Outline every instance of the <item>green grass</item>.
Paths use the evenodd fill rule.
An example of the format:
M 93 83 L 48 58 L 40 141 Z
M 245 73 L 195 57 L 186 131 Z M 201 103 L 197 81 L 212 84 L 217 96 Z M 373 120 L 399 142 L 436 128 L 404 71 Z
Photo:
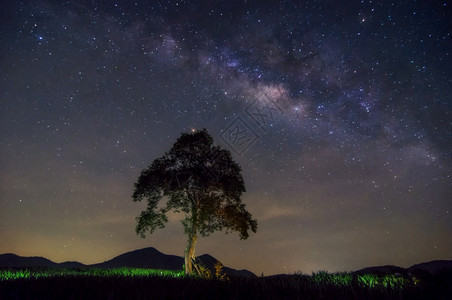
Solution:
M 378 273 L 374 274 L 317 272 L 310 275 L 299 273 L 290 275 L 259 277 L 254 278 L 232 277 L 227 281 L 213 279 L 207 280 L 194 276 L 185 276 L 183 270 L 177 271 L 135 268 L 114 268 L 110 269 L 88 268 L 9 268 L 0 270 L 0 299 L 102 299 L 106 298 L 121 299 L 131 298 L 140 299 L 243 299 L 334 299 L 342 300 L 361 299 L 452 299 L 452 272 L 446 272 L 434 275 L 423 272 L 417 273 L 390 274 Z
M 34 269 L 4 269 L 0 270 L 0 281 L 6 281 L 20 279 L 30 279 L 56 277 L 86 276 L 105 277 L 144 277 L 157 276 L 172 277 L 176 278 L 184 275 L 183 271 L 164 270 L 137 268 L 113 268 L 109 269 L 93 268 L 82 268 L 78 269 L 60 268 L 38 268 Z
M 402 289 L 408 286 L 418 285 L 419 279 L 413 276 L 411 277 L 395 274 L 384 275 L 370 274 L 356 274 L 343 272 L 339 273 L 332 273 L 332 274 L 322 271 L 311 274 L 310 279 L 315 283 L 322 283 L 331 284 L 337 286 L 348 286 L 354 284 L 369 288 L 380 287 L 396 289 Z
M 157 276 L 177 278 L 184 277 L 184 271 L 165 270 L 138 268 L 113 268 L 109 269 L 93 268 L 37 268 L 33 269 L 4 269 L 0 270 L 0 281 L 7 281 L 19 279 L 29 279 L 57 277 L 92 276 L 97 277 L 146 277 Z M 338 287 L 343 286 L 357 285 L 370 288 L 379 287 L 398 289 L 402 289 L 407 286 L 415 285 L 420 281 L 413 277 L 407 277 L 400 275 L 387 275 L 365 274 L 360 275 L 356 274 L 343 272 L 339 273 L 328 273 L 324 271 L 320 271 L 311 275 L 299 275 L 315 284 L 330 284 Z

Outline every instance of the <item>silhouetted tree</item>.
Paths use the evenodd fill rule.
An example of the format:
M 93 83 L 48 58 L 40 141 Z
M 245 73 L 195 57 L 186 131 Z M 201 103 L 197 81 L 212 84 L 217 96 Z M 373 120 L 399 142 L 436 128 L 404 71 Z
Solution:
M 147 200 L 147 209 L 141 212 L 137 219 L 136 233 L 144 238 L 147 230 L 151 233 L 158 228 L 163 228 L 168 220 L 166 213 L 171 210 L 184 213 L 185 218 L 181 221 L 188 236 L 188 244 L 185 250 L 185 269 L 187 274 L 193 273 L 192 260 L 194 254 L 198 234 L 206 236 L 213 232 L 225 229 L 227 232 L 237 231 L 242 239 L 247 239 L 249 230 L 256 232 L 257 228 L 257 222 L 246 209 L 241 200 L 241 196 L 245 189 L 240 166 L 234 162 L 229 151 L 213 145 L 213 140 L 206 129 L 189 134 L 183 132 L 171 149 L 161 157 L 154 160 L 150 166 L 142 171 L 135 185 L 133 196 L 133 201 Z M 158 204 L 162 199 L 166 199 L 166 203 Z

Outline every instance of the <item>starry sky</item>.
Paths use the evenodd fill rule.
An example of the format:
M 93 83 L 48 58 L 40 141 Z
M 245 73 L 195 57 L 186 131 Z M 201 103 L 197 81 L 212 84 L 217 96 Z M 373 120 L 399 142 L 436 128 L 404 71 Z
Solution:
M 241 198 L 258 223 L 258 232 L 242 242 L 236 234 L 217 233 L 198 240 L 196 254 L 209 253 L 232 268 L 245 268 L 259 275 L 319 271 L 349 271 L 369 266 L 393 264 L 404 267 L 436 259 L 452 259 L 451 174 L 452 13 L 450 1 L 336 1 L 45 1 L 5 1 L 0 3 L 0 253 L 10 252 L 25 256 L 43 256 L 57 262 L 76 260 L 87 264 L 101 262 L 128 251 L 151 246 L 167 254 L 182 255 L 187 241 L 177 215 L 172 215 L 166 227 L 143 239 L 135 234 L 135 218 L 147 204 L 132 202 L 133 185 L 141 171 L 170 148 L 181 133 L 207 128 L 217 144 L 229 150 L 242 168 L 247 192 Z

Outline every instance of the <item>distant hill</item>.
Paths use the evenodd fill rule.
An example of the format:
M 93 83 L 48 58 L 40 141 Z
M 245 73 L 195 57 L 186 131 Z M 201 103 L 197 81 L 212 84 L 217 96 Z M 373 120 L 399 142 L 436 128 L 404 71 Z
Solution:
M 452 271 L 452 260 L 436 260 L 434 261 L 426 262 L 424 263 L 416 264 L 408 268 L 403 268 L 396 266 L 390 265 L 370 267 L 365 268 L 354 272 L 360 274 L 370 273 L 385 274 L 391 274 L 398 273 L 403 274 L 409 272 L 420 271 L 427 272 L 431 274 L 436 274 L 442 271 Z
M 65 262 L 56 264 L 60 267 L 67 268 L 78 268 L 87 267 L 87 266 L 79 262 L 73 261 L 69 261 Z
M 237 270 L 224 266 L 223 271 L 230 276 L 234 276 L 252 278 L 257 276 L 253 273 L 245 269 L 239 270 Z M 205 254 L 195 258 L 200 262 L 206 267 L 213 272 L 214 275 L 215 270 L 214 266 L 218 260 L 213 257 L 207 254 Z
M 184 263 L 184 257 L 164 254 L 152 247 L 147 248 L 141 249 L 125 253 L 102 263 L 91 265 L 90 266 L 94 267 L 107 268 L 128 267 L 153 268 L 156 269 L 181 270 Z M 225 273 L 231 276 L 252 277 L 256 277 L 255 274 L 247 270 L 236 270 L 225 266 L 223 269 Z M 214 265 L 219 260 L 207 254 L 197 257 L 197 260 L 212 271 L 214 270 Z
M 156 249 L 152 247 L 136 250 L 122 254 L 110 260 L 100 263 L 91 265 L 92 267 L 109 268 L 127 267 L 146 268 L 160 269 L 175 270 L 181 270 L 183 266 L 183 259 L 179 256 L 171 255 L 167 255 L 162 253 Z
M 420 270 L 425 271 L 432 274 L 436 274 L 443 271 L 452 271 L 452 260 L 436 260 L 428 262 L 427 262 L 414 265 L 407 269 L 411 271 Z
M 85 267 L 108 268 L 117 268 L 124 267 L 145 268 L 175 270 L 180 270 L 183 268 L 184 260 L 182 256 L 168 255 L 163 253 L 152 247 L 140 249 L 128 252 L 115 257 L 110 260 L 100 263 L 89 265 L 85 265 L 81 263 L 72 261 L 60 263 L 56 263 L 45 258 L 41 257 L 23 257 L 13 254 L 0 254 L 0 268 L 5 267 L 59 267 L 72 268 Z M 230 276 L 253 277 L 257 276 L 248 270 L 237 270 L 224 266 L 223 271 Z M 201 256 L 197 257 L 201 263 L 214 272 L 214 265 L 218 259 L 206 254 Z
M 81 263 L 77 262 L 70 261 L 61 263 L 56 263 L 52 261 L 42 257 L 24 257 L 9 253 L 5 254 L 0 254 L 0 267 L 61 267 L 66 268 L 85 267 L 85 265 Z
M 367 267 L 354 272 L 354 273 L 361 274 L 370 274 L 368 273 L 377 274 L 383 274 L 381 275 L 388 274 L 401 273 L 401 274 L 406 272 L 406 269 L 404 268 L 392 265 L 383 265 L 385 266 L 381 266 Z
M 0 255 L 0 267 L 54 267 L 58 265 L 58 264 L 47 259 L 42 257 L 22 257 L 14 254 L 9 253 Z
M 0 268 L 11 267 L 54 267 L 75 268 L 86 267 L 109 268 L 130 267 L 175 270 L 181 270 L 184 263 L 183 257 L 179 256 L 165 254 L 152 247 L 127 252 L 104 262 L 90 265 L 85 265 L 79 262 L 71 261 L 61 263 L 57 263 L 42 257 L 24 257 L 9 253 L 5 254 L 0 254 Z M 359 274 L 371 273 L 382 274 L 392 274 L 397 273 L 404 274 L 408 272 L 427 272 L 431 274 L 436 274 L 443 271 L 448 271 L 452 272 L 452 260 L 436 260 L 428 262 L 416 264 L 408 268 L 403 268 L 391 265 L 369 267 L 353 272 Z M 230 276 L 236 276 L 252 278 L 257 276 L 248 270 L 237 270 L 224 266 L 223 271 Z M 206 254 L 197 257 L 197 260 L 214 273 L 214 265 L 218 260 L 210 255 Z M 284 274 L 273 276 L 285 276 Z

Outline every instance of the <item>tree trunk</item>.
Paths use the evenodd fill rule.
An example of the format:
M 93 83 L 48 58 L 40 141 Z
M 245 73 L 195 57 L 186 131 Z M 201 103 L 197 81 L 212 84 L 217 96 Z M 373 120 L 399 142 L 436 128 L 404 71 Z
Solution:
M 192 202 L 191 213 L 192 218 L 191 223 L 191 229 L 188 235 L 189 235 L 188 240 L 188 244 L 185 250 L 184 256 L 185 262 L 185 274 L 193 274 L 192 257 L 194 260 L 194 255 L 197 238 L 197 224 L 198 208 L 198 204 L 197 195 L 196 195 L 192 198 L 197 200 Z
M 185 249 L 185 274 L 193 274 L 192 258 L 194 258 L 195 249 L 197 238 L 197 237 L 196 233 L 189 235 L 188 245 Z

